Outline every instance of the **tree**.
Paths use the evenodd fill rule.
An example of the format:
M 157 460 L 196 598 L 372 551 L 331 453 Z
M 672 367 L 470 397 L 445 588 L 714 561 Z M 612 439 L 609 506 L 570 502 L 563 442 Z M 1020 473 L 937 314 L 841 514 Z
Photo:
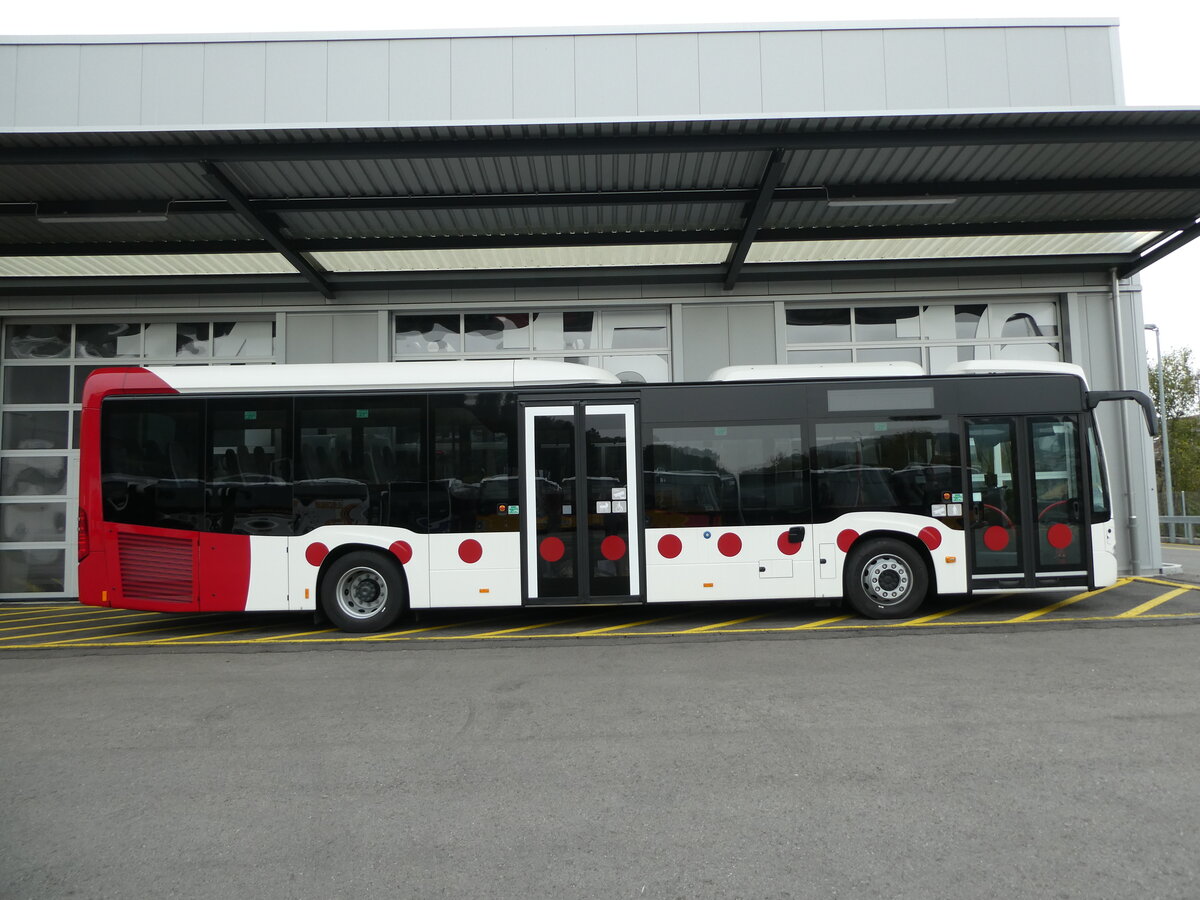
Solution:
M 1173 487 L 1174 491 L 1200 492 L 1200 391 L 1200 372 L 1194 363 L 1192 349 L 1184 347 L 1165 353 L 1162 358 L 1163 380 L 1167 422 L 1164 423 L 1168 433 Z M 1159 393 L 1158 366 L 1150 363 L 1148 372 L 1152 395 L 1156 408 L 1161 408 Z M 1158 465 L 1160 494 L 1163 489 L 1161 439 L 1155 442 Z

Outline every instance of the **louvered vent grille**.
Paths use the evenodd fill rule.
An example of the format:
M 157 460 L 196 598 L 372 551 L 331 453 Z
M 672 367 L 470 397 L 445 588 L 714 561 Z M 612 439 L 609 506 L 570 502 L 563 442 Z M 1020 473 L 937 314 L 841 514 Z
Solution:
M 191 540 L 138 534 L 119 534 L 119 554 L 123 593 L 126 599 L 155 602 L 163 601 L 189 603 L 194 600 L 193 544 Z

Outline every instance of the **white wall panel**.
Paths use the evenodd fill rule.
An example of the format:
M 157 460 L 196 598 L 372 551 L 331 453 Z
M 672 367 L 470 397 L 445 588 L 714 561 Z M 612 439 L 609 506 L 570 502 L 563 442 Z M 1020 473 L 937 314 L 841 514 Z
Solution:
M 18 48 L 14 46 L 0 46 L 0 127 L 13 125 L 15 115 L 17 58 Z
M 1117 93 L 1117 78 L 1114 72 L 1109 29 L 1095 28 L 1091 29 L 1065 29 L 1069 70 L 1071 104 L 1077 106 L 1100 105 L 1113 105 L 1120 102 Z
M 574 40 L 571 36 L 551 37 L 529 37 L 513 39 L 513 102 L 514 116 L 519 119 L 571 118 L 575 116 L 575 81 Z
M 342 313 L 334 317 L 333 323 L 332 344 L 333 362 L 364 362 L 379 361 L 378 356 L 379 339 L 378 332 L 379 317 L 373 312 Z
M 637 35 L 637 62 L 638 114 L 642 116 L 681 116 L 696 115 L 699 111 L 698 56 L 697 34 L 662 35 Z
M 144 126 L 181 126 L 201 123 L 203 119 L 204 97 L 204 62 L 205 44 L 148 44 L 143 49 L 141 92 L 141 119 Z
M 762 111 L 762 79 L 759 34 L 755 32 L 699 34 L 698 41 L 700 112 L 706 115 L 743 115 L 756 114 Z
M 266 46 L 265 97 L 265 117 L 268 122 L 285 124 L 323 122 L 327 116 L 327 72 L 329 43 L 321 41 L 273 42 Z
M 820 112 L 825 110 L 824 82 L 821 32 L 770 32 L 761 34 L 760 46 L 763 111 L 769 113 L 785 113 Z
M 1008 63 L 1004 29 L 996 28 L 948 29 L 945 34 L 949 96 L 949 107 L 954 108 L 991 108 L 1007 106 L 1009 102 Z
M 389 117 L 389 41 L 338 41 L 329 43 L 328 119 L 332 122 L 358 123 L 385 122 Z
M 281 362 L 292 363 L 328 363 L 334 361 L 334 316 L 330 314 L 293 314 L 286 317 L 284 358 Z
M 887 107 L 883 45 L 883 32 L 879 30 L 831 31 L 822 33 L 825 106 L 827 111 L 867 110 L 881 110 Z
M 48 46 L 23 46 L 18 48 L 15 113 L 15 125 L 32 127 L 57 125 L 74 126 L 78 122 L 80 46 L 76 45 L 52 45 Z
M 452 117 L 451 94 L 451 42 L 447 40 L 391 40 L 389 50 L 389 119 L 393 121 L 445 121 Z
M 103 126 L 135 126 L 141 123 L 141 92 L 142 46 L 137 44 L 101 45 L 84 45 L 80 49 L 79 111 L 77 124 Z
M 945 29 L 898 29 L 883 32 L 884 42 L 887 108 L 895 110 L 908 110 L 946 108 L 948 101 L 947 66 L 945 44 Z
M 1007 29 L 1006 36 L 1010 90 L 1010 101 L 1015 107 L 1050 106 L 1069 106 L 1071 102 L 1065 31 L 1061 28 Z
M 513 115 L 513 38 L 456 38 L 451 40 L 451 103 L 453 117 L 457 120 L 484 120 L 511 119 Z
M 637 37 L 630 35 L 582 36 L 575 38 L 575 89 L 576 115 L 585 118 L 600 118 L 631 117 L 637 115 Z
M 243 43 L 209 43 L 204 45 L 204 87 L 203 106 L 204 125 L 259 123 L 265 122 L 265 88 L 266 50 L 263 42 Z

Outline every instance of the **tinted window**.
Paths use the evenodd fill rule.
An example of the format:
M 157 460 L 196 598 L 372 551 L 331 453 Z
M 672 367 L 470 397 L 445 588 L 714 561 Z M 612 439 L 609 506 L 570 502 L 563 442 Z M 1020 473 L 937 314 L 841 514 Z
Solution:
M 200 450 L 202 440 L 203 407 L 201 402 L 174 398 L 106 400 L 102 412 L 101 472 L 104 518 L 108 521 L 131 524 L 195 530 L 202 528 L 204 497 Z
M 645 495 L 649 527 L 669 527 L 746 524 L 794 524 L 810 520 L 808 462 L 798 424 L 768 425 L 659 427 L 651 430 L 651 444 L 646 449 Z
M 297 516 L 297 534 L 325 525 L 348 524 L 393 525 L 419 531 L 428 531 L 428 502 L 423 445 L 425 398 L 351 397 L 315 398 L 297 402 L 297 475 L 293 487 Z
M 819 521 L 826 521 L 844 513 L 860 510 L 890 510 L 928 516 L 934 503 L 947 503 L 946 495 L 962 491 L 962 475 L 958 457 L 957 439 L 946 420 L 912 421 L 877 420 L 848 422 L 826 422 L 815 425 L 814 478 L 814 516 Z
M 520 508 L 517 474 L 517 407 L 514 394 L 506 393 L 471 393 L 431 397 L 432 429 L 432 478 L 430 484 L 430 530 L 443 532 L 514 531 L 519 529 L 519 516 L 510 514 L 509 507 Z
M 248 397 L 210 401 L 208 409 L 208 476 L 206 486 L 206 519 L 210 531 L 258 535 L 289 535 L 294 533 L 290 436 L 291 400 Z

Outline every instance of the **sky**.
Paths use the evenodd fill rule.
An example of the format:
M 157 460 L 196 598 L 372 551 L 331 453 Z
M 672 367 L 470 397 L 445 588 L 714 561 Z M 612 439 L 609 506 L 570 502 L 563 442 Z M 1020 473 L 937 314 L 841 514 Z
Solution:
M 695 24 L 813 23 L 833 21 L 865 21 L 1054 18 L 1117 18 L 1127 105 L 1148 107 L 1181 106 L 1200 108 L 1200 78 L 1195 77 L 1195 44 L 1200 31 L 1200 3 L 1159 0 L 1009 0 L 987 3 L 964 0 L 843 0 L 839 3 L 804 0 L 738 0 L 598 0 L 588 3 L 541 0 L 454 0 L 448 3 L 417 3 L 410 0 L 320 0 L 206 0 L 200 5 L 170 0 L 57 0 L 53 3 L 21 3 L 9 0 L 0 16 L 0 30 L 7 35 L 258 33 L 545 27 L 633 26 Z M 1164 350 L 1188 346 L 1200 357 L 1200 247 L 1199 239 L 1142 272 L 1145 321 L 1159 325 Z M 1148 347 L 1153 354 L 1153 334 L 1146 333 Z

